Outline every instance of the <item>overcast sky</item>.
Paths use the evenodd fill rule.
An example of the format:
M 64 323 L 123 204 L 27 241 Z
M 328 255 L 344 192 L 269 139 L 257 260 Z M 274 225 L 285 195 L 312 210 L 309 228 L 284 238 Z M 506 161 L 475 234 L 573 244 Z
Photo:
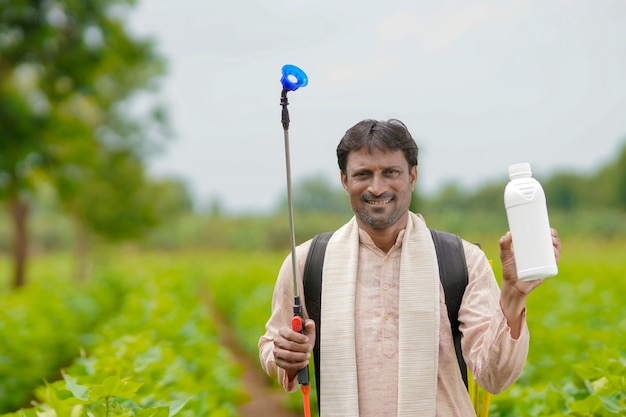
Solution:
M 340 184 L 334 149 L 347 128 L 364 118 L 398 118 L 406 123 L 420 147 L 418 190 L 430 193 L 451 180 L 472 188 L 486 181 L 506 180 L 508 164 L 528 161 L 539 178 L 563 170 L 589 173 L 613 159 L 626 141 L 626 0 L 419 1 L 391 0 L 140 0 L 129 19 L 136 33 L 153 36 L 170 66 L 159 99 L 167 104 L 175 137 L 150 167 L 156 175 L 175 175 L 186 180 L 200 204 L 216 198 L 224 209 L 239 212 L 271 210 L 286 190 L 283 130 L 280 121 L 281 68 L 285 64 L 295 64 L 307 73 L 310 85 L 289 93 L 291 162 L 294 182 L 320 174 Z

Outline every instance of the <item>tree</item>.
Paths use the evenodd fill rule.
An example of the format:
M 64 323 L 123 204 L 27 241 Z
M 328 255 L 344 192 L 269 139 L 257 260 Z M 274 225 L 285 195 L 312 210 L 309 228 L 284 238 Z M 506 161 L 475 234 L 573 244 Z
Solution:
M 14 282 L 16 286 L 23 285 L 27 244 L 27 218 L 30 192 L 38 181 L 48 180 L 57 185 L 64 182 L 64 176 L 72 172 L 77 183 L 88 176 L 83 174 L 101 166 L 96 162 L 108 154 L 132 154 L 135 161 L 142 161 L 152 142 L 145 138 L 143 121 L 162 122 L 161 114 L 157 111 L 138 123 L 126 106 L 135 92 L 155 86 L 151 82 L 164 72 L 164 63 L 156 53 L 152 41 L 135 39 L 125 30 L 124 16 L 135 0 L 0 0 L 0 196 L 6 200 L 11 212 L 14 225 L 15 271 Z M 62 198 L 72 198 L 73 194 L 66 191 Z
M 585 206 L 585 200 L 589 193 L 590 189 L 588 179 L 580 175 L 571 173 L 557 173 L 544 183 L 543 187 L 545 191 L 549 207 L 571 211 L 569 210 L 579 209 Z
M 625 142 L 615 164 L 616 170 L 616 182 L 615 193 L 616 201 L 617 205 L 621 210 L 626 211 L 626 142 Z
M 300 213 L 329 213 L 342 215 L 351 213 L 349 202 L 345 194 L 345 190 L 338 185 L 332 186 L 327 179 L 321 176 L 314 176 L 297 182 L 293 187 L 293 201 L 294 211 Z M 286 208 L 286 197 L 283 204 Z
M 451 182 L 444 186 L 438 194 L 432 199 L 428 205 L 429 212 L 442 212 L 447 210 L 456 211 L 466 211 L 469 207 L 469 194 L 463 190 L 461 186 L 455 183 Z

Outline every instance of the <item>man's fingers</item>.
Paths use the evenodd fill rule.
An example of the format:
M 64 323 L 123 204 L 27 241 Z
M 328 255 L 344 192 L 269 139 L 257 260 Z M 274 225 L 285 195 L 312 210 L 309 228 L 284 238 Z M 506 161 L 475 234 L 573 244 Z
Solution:
M 560 238 L 558 237 L 558 233 L 555 228 L 551 228 L 552 241 L 553 243 L 556 261 L 558 265 L 560 260 L 561 244 Z
M 279 334 L 274 341 L 274 354 L 275 358 L 291 361 L 300 361 L 310 352 L 309 336 L 293 331 L 290 327 L 286 326 L 279 330 Z M 311 327 L 305 324 L 305 330 Z M 298 357 L 293 355 L 301 355 Z
M 513 253 L 512 246 L 512 236 L 510 231 L 506 231 L 508 232 L 499 239 L 500 253 L 500 258 L 503 263 L 511 259 Z
M 314 321 L 310 319 L 306 320 L 304 325 L 305 333 L 308 337 L 315 337 L 316 331 L 316 326 Z
M 508 232 L 499 239 L 500 248 L 503 250 L 510 250 L 512 242 L 512 236 L 510 231 L 506 231 Z
M 308 338 L 305 338 L 303 342 L 301 343 L 290 341 L 284 340 L 279 343 L 275 343 L 275 346 L 282 351 L 298 353 L 308 353 L 310 349 L 309 348 Z
M 310 353 L 296 352 L 285 350 L 275 346 L 274 351 L 274 360 L 277 366 L 286 370 L 291 371 L 297 371 L 309 365 L 309 361 Z
M 310 356 L 310 352 L 291 351 L 275 347 L 274 352 L 274 357 L 276 361 L 283 361 L 292 363 L 303 362 L 307 361 Z
M 303 368 L 308 365 L 312 346 L 315 336 L 315 323 L 311 320 L 305 321 L 305 335 L 294 331 L 288 326 L 280 328 L 277 336 L 274 341 L 273 355 L 275 363 L 280 367 L 289 371 L 296 371 Z

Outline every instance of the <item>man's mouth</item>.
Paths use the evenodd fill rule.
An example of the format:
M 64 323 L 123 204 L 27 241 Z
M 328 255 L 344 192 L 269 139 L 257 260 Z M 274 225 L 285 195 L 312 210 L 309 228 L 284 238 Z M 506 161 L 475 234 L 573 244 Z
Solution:
M 366 201 L 368 204 L 375 205 L 382 205 L 390 203 L 393 200 L 390 198 L 386 198 L 384 199 L 366 199 Z

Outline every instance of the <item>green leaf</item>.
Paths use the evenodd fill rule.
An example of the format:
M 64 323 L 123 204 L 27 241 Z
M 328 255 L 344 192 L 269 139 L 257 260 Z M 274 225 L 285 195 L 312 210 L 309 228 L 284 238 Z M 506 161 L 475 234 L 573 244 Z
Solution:
M 174 416 L 186 405 L 189 400 L 187 399 L 188 400 L 175 401 L 170 403 L 169 409 L 170 409 L 169 413 L 169 417 L 173 417 Z
M 591 362 L 585 362 L 581 363 L 573 364 L 573 368 L 578 376 L 583 380 L 593 380 L 603 376 L 603 370 L 596 366 L 596 364 Z
M 605 409 L 613 415 L 617 416 L 624 415 L 624 411 L 626 411 L 626 407 L 620 406 L 619 402 L 617 399 L 613 398 L 602 398 L 602 402 Z
M 65 385 L 67 389 L 71 392 L 74 397 L 84 401 L 89 401 L 89 388 L 86 386 L 80 385 L 77 383 L 77 379 L 68 374 L 63 371 L 63 377 L 65 381 Z
M 84 406 L 80 404 L 73 406 L 72 409 L 70 417 L 82 417 L 83 413 L 83 410 Z
M 590 396 L 581 400 L 575 401 L 570 404 L 570 410 L 575 413 L 580 413 L 575 415 L 590 416 L 594 413 L 602 408 L 602 403 L 598 397 Z
M 160 346 L 154 346 L 149 349 L 144 353 L 137 355 L 134 365 L 135 372 L 140 372 L 146 369 L 150 364 L 157 363 L 162 361 L 162 351 Z
M 93 400 L 97 400 L 116 397 L 124 398 L 128 399 L 133 397 L 142 384 L 140 383 L 133 382 L 130 377 L 120 379 L 119 376 L 110 376 L 105 378 L 102 384 L 92 386 L 90 398 Z
M 135 415 L 137 417 L 168 417 L 170 414 L 170 408 L 166 406 L 162 406 L 158 407 L 152 407 L 143 409 L 136 412 Z
M 626 377 L 620 376 L 607 375 L 591 383 L 592 388 L 594 393 L 600 396 L 609 396 L 615 394 L 622 393 L 622 394 L 626 392 Z
M 609 381 L 606 377 L 602 377 L 592 382 L 591 383 L 591 387 L 592 385 L 593 392 L 599 395 L 606 395 L 610 389 L 610 385 Z

